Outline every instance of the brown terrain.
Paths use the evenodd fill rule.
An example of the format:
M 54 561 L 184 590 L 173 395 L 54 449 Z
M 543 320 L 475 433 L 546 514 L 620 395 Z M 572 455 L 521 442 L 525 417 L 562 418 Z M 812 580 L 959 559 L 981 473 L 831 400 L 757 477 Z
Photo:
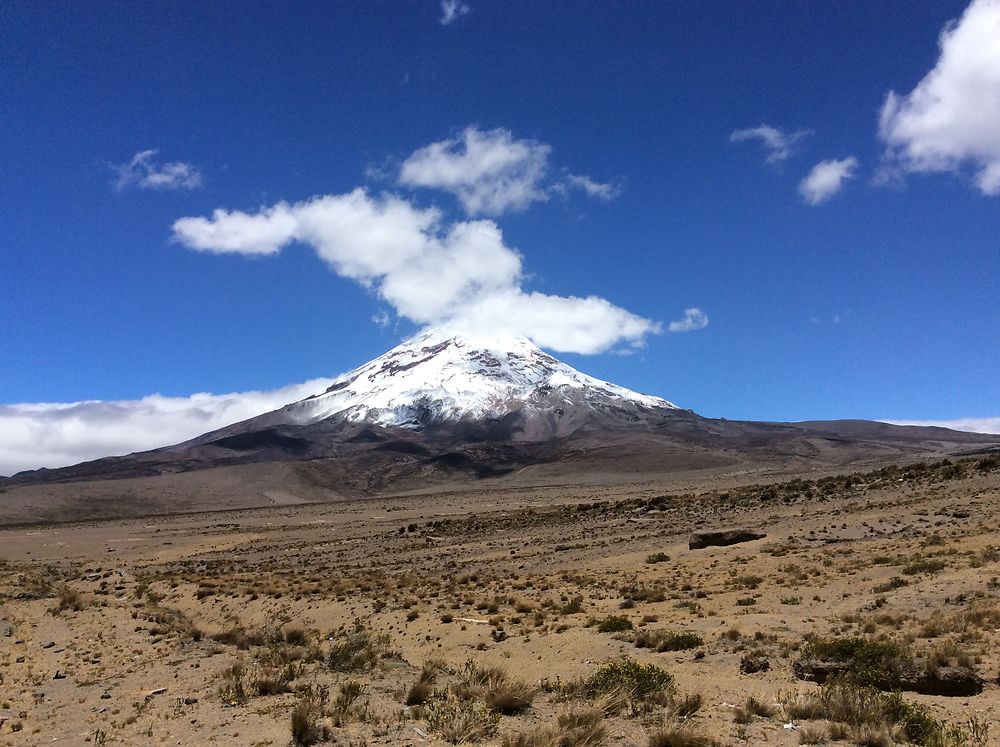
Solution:
M 459 480 L 432 490 L 377 496 L 297 493 L 284 487 L 299 465 L 246 465 L 160 476 L 156 486 L 138 479 L 9 488 L 0 533 L 0 745 L 187 745 L 394 744 L 597 745 L 1000 744 L 1000 457 L 986 454 L 843 474 L 833 460 L 820 472 L 720 467 L 678 473 L 569 479 L 573 461 L 547 466 L 543 479 L 522 467 L 495 481 Z M 212 512 L 46 523 L 82 494 L 82 516 L 113 512 L 107 499 L 132 496 L 122 513 L 142 512 L 145 490 L 176 510 L 217 508 Z M 692 531 L 749 528 L 745 542 L 690 549 Z M 258 471 L 256 493 L 244 498 L 223 485 L 226 470 Z M 186 479 L 217 490 L 200 505 Z

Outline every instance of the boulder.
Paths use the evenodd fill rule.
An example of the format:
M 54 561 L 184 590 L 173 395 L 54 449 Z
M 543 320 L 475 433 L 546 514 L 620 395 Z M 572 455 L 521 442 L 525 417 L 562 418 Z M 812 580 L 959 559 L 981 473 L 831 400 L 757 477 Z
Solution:
M 969 668 L 961 666 L 945 666 L 929 667 L 923 658 L 898 664 L 897 671 L 887 672 L 870 684 L 884 691 L 902 691 L 949 697 L 963 697 L 977 695 L 983 691 L 984 681 Z M 851 666 L 848 662 L 799 660 L 793 663 L 793 672 L 797 678 L 821 684 L 832 677 L 851 674 Z
M 701 549 L 711 546 L 726 546 L 765 538 L 767 534 L 741 527 L 715 530 L 699 530 L 692 532 L 689 538 L 689 549 Z

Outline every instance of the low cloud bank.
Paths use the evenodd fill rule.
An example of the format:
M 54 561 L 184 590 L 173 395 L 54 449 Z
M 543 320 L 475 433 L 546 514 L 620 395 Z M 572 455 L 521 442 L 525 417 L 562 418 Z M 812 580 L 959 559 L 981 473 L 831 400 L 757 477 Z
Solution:
M 156 394 L 135 400 L 0 405 L 0 475 L 10 475 L 19 471 L 43 467 L 56 468 L 111 455 L 121 455 L 179 443 L 212 430 L 262 414 L 324 390 L 333 379 L 315 379 L 303 383 L 272 390 L 222 394 L 197 393 L 187 397 L 168 397 Z
M 994 417 L 970 418 L 960 418 L 948 420 L 884 420 L 884 422 L 897 425 L 933 426 L 968 432 L 992 434 L 1000 434 L 1000 416 Z

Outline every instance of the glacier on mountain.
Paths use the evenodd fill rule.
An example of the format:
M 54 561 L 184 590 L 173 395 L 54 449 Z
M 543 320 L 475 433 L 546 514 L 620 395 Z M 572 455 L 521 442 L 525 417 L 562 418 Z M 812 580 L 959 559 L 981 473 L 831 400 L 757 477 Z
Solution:
M 497 419 L 522 410 L 558 408 L 562 404 L 576 406 L 582 404 L 598 409 L 615 405 L 676 409 L 676 405 L 656 396 L 646 395 L 588 376 L 548 355 L 526 338 L 452 335 L 439 331 L 422 332 L 379 357 L 337 378 L 324 392 L 289 405 L 281 410 L 287 422 L 303 426 L 333 417 L 351 422 L 364 422 L 416 428 L 430 423 L 467 419 Z

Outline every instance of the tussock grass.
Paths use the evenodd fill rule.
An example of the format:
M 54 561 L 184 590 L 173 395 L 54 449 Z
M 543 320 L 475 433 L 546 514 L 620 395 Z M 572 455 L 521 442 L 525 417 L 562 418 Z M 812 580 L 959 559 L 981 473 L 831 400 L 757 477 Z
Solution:
M 603 722 L 604 714 L 600 709 L 591 707 L 574 709 L 559 715 L 555 724 L 539 727 L 531 731 L 521 733 L 505 738 L 502 743 L 503 747 L 595 747 L 603 743 L 606 732 Z
M 634 643 L 637 648 L 646 648 L 661 652 L 686 650 L 699 647 L 704 643 L 703 639 L 696 633 L 690 631 L 646 630 L 641 630 L 635 634 Z

